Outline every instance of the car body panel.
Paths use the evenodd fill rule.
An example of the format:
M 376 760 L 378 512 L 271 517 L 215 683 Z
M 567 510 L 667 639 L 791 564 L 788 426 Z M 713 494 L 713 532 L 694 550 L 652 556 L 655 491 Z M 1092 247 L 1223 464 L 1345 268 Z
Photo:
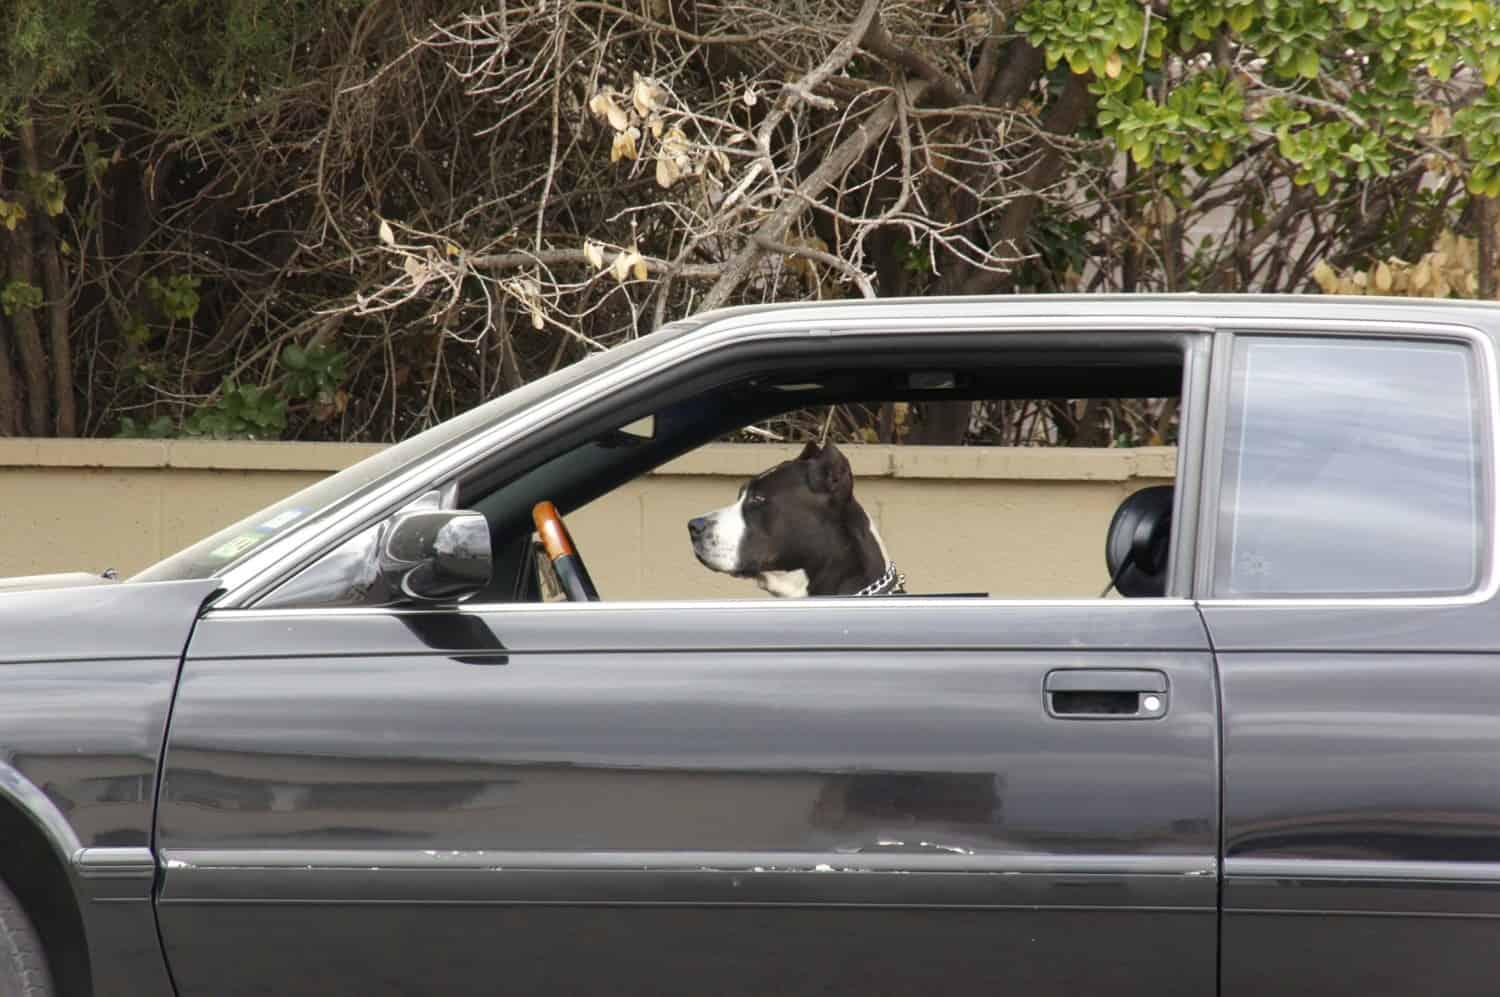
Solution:
M 757 993 L 781 977 L 781 992 L 908 993 L 946 978 L 946 991 L 1068 993 L 1092 979 L 1094 992 L 1200 993 L 1213 984 L 1218 839 L 1213 675 L 1201 622 L 1190 602 L 1034 605 L 907 598 L 814 603 L 630 604 L 469 607 L 458 613 L 214 612 L 200 624 L 187 662 L 173 722 L 158 834 L 165 867 L 159 912 L 170 961 L 182 993 L 317 992 L 329 961 L 364 994 L 503 977 L 526 992 Z M 1170 681 L 1170 707 L 1160 720 L 1072 720 L 1048 716 L 1042 686 L 1049 670 L 1156 669 Z M 554 952 L 563 937 L 577 939 L 588 957 L 516 969 L 513 952 Z M 431 960 L 368 951 L 367 934 L 408 939 Z M 244 953 L 232 983 L 214 977 L 229 936 Z M 312 903 L 335 929 L 305 947 Z M 1073 949 L 1082 931 L 1094 938 L 1086 955 Z
M 1500 972 L 1500 952 L 1486 942 L 1500 913 L 1500 744 L 1500 664 L 1494 651 L 1478 653 L 1477 616 L 1494 618 L 1490 607 L 1469 607 L 1469 627 L 1445 625 L 1454 614 L 1431 610 L 1369 612 L 1366 636 L 1336 651 L 1295 648 L 1300 630 L 1291 630 L 1293 649 L 1279 650 L 1282 612 L 1235 610 L 1233 625 L 1224 624 L 1228 611 L 1204 607 L 1213 634 L 1252 632 L 1234 642 L 1257 650 L 1222 650 L 1217 654 L 1224 697 L 1224 995 L 1258 994 L 1290 978 L 1322 994 L 1488 993 Z M 1405 646 L 1419 645 L 1422 630 L 1429 632 L 1431 650 L 1374 651 L 1375 633 L 1399 633 Z
M 96 861 L 107 861 L 100 848 L 146 848 L 151 844 L 156 770 L 178 665 L 202 603 L 218 586 L 212 579 L 135 586 L 121 585 L 0 593 L 0 684 L 0 770 L 7 774 L 0 788 L 32 817 L 68 860 L 88 849 Z
M 1482 572 L 1471 591 L 1428 597 L 1202 599 L 1200 605 L 1215 646 L 1222 691 L 1224 754 L 1224 866 L 1221 992 L 1228 997 L 1264 993 L 1294 979 L 1299 987 L 1325 995 L 1474 994 L 1493 992 L 1500 954 L 1486 942 L 1500 913 L 1500 752 L 1500 636 L 1496 613 L 1495 440 L 1497 404 L 1495 359 L 1492 338 L 1463 332 L 1478 363 L 1477 440 L 1489 549 L 1478 552 Z M 1211 438 L 1204 458 L 1211 482 L 1200 521 L 1210 523 L 1224 444 Z M 1200 565 L 1206 567 L 1218 538 L 1204 535 L 1199 542 Z M 1378 558 L 1377 536 L 1385 522 L 1364 529 Z M 1212 403 L 1221 413 L 1231 400 L 1221 389 Z M 1473 314 L 1492 329 L 1494 311 Z M 1344 510 L 1346 519 L 1370 514 L 1358 508 Z
M 48 841 L 72 889 L 84 930 L 92 985 L 97 995 L 170 991 L 150 905 L 156 868 L 151 848 L 157 768 L 179 661 L 202 603 L 219 585 L 212 579 L 137 585 L 111 584 L 0 593 L 0 800 L 27 818 Z

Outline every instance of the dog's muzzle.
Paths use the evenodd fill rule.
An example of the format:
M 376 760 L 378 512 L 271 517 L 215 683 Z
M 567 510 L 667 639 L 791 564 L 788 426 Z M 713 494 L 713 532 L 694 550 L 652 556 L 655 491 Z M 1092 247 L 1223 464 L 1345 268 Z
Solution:
M 736 574 L 740 569 L 740 545 L 744 532 L 744 523 L 737 504 L 689 520 L 688 529 L 694 555 L 705 567 L 721 573 Z

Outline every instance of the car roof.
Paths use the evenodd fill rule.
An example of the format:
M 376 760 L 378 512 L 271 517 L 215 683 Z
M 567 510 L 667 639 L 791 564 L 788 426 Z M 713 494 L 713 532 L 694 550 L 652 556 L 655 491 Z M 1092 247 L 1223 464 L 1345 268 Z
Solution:
M 1040 319 L 1051 323 L 1076 321 L 1103 330 L 1114 320 L 1134 326 L 1153 320 L 1178 324 L 1224 325 L 1273 321 L 1308 326 L 1320 320 L 1344 321 L 1448 323 L 1480 329 L 1492 335 L 1500 333 L 1500 303 L 1466 300 L 1308 294 L 1079 294 L 1006 295 L 887 298 L 765 304 L 733 307 L 698 314 L 662 329 L 666 334 L 755 328 L 772 319 L 790 324 L 826 322 L 855 324 L 877 318 L 898 320 L 931 319 L 933 327 L 967 321 Z

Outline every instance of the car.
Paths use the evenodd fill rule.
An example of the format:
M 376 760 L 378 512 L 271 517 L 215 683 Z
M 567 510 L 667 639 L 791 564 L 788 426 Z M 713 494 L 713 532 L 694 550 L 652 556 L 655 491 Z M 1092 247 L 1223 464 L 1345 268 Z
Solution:
M 0 584 L 0 994 L 849 994 L 1484 994 L 1500 976 L 1500 613 L 1496 548 L 1497 307 L 1463 302 L 1321 297 L 1087 295 L 866 301 L 747 307 L 700 315 L 581 361 L 379 453 L 121 582 L 79 573 Z M 1114 590 L 1108 598 L 1020 599 L 946 589 L 932 577 L 887 596 L 613 601 L 594 585 L 564 517 L 681 454 L 780 412 L 875 400 L 951 401 L 1104 397 L 1176 399 L 1176 480 L 1132 493 L 1095 537 Z M 1027 528 L 987 509 L 994 532 Z

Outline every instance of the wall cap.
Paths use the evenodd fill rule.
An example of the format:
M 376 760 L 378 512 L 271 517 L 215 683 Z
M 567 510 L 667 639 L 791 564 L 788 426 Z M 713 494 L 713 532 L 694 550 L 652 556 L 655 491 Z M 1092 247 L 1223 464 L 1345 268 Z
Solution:
M 45 439 L 0 438 L 0 467 L 326 472 L 339 471 L 383 449 L 380 444 L 184 440 Z M 1097 449 L 854 445 L 843 447 L 858 478 L 926 479 L 1122 481 L 1174 477 L 1175 447 L 1158 447 Z M 747 478 L 800 453 L 801 446 L 778 444 L 710 444 L 660 467 L 651 474 L 665 477 L 698 476 Z
M 179 469 L 331 472 L 341 470 L 384 449 L 383 445 L 313 442 L 107 439 L 52 439 L 14 438 L 0 440 L 0 467 L 43 467 L 119 469 Z
M 857 478 L 1012 480 L 1126 481 L 1143 478 L 1174 478 L 1176 450 L 1172 447 L 1114 448 L 1025 448 L 865 445 L 842 447 Z M 751 477 L 778 462 L 795 458 L 802 446 L 773 444 L 712 444 L 680 457 L 650 473 L 663 476 L 716 476 Z

